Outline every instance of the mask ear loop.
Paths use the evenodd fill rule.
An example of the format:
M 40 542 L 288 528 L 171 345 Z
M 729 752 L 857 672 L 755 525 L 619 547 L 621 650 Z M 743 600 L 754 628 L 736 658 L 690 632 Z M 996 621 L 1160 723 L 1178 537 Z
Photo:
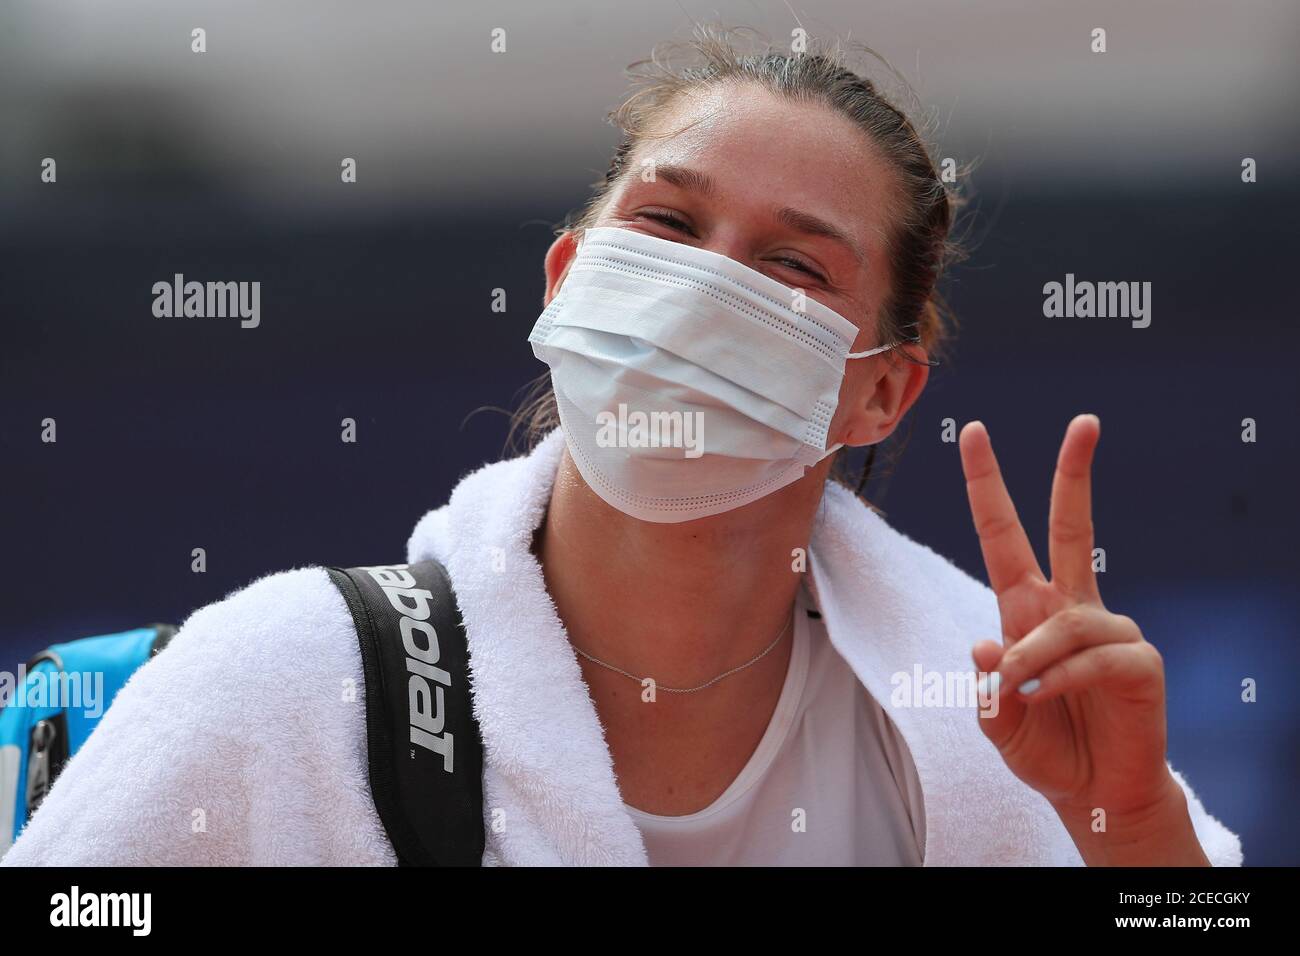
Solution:
M 853 359 L 869 357 L 889 350 L 895 347 L 895 343 L 856 353 L 848 353 L 846 356 L 847 359 Z
M 920 337 L 919 333 L 894 343 L 859 352 L 846 354 L 846 359 L 855 359 L 868 357 L 888 351 L 900 345 L 907 344 L 920 344 Z M 933 367 L 937 367 L 940 363 L 935 360 L 929 360 L 922 362 L 905 353 L 904 354 L 909 360 Z M 913 329 L 917 328 L 917 322 L 904 327 Z

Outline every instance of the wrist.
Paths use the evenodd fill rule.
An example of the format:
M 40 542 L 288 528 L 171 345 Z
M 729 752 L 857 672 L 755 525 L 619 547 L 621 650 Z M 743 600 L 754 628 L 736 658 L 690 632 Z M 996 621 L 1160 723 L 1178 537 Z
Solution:
M 1052 804 L 1074 842 L 1087 866 L 1209 866 L 1209 861 L 1201 847 L 1192 824 L 1185 793 L 1171 774 L 1156 796 L 1133 807 L 1112 812 L 1103 807 L 1084 807 L 1068 803 Z M 1107 811 L 1104 816 L 1098 810 Z

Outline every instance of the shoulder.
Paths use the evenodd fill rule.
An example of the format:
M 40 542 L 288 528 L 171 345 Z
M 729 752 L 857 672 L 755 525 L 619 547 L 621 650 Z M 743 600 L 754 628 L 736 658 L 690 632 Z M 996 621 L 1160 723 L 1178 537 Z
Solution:
M 119 732 L 134 737 L 168 738 L 172 744 L 187 741 L 191 747 L 240 745 L 233 753 L 252 753 L 252 741 L 272 739 L 289 727 L 297 738 L 292 747 L 314 746 L 362 713 L 345 705 L 353 698 L 364 702 L 360 653 L 351 614 L 324 567 L 305 567 L 265 575 L 189 615 L 163 652 L 138 669 L 122 688 L 91 740 L 105 732 Z
M 304 567 L 266 575 L 191 614 L 166 649 L 133 676 L 118 701 L 122 706 L 196 710 L 242 731 L 264 733 L 269 719 L 296 722 L 308 714 L 307 727 L 333 724 L 329 717 L 352 692 L 361 696 L 361 662 L 355 629 L 346 603 L 324 567 Z
M 149 667 L 183 658 L 188 666 L 233 674 L 238 670 L 259 666 L 280 672 L 282 662 L 292 662 L 298 672 L 311 663 L 303 657 L 331 659 L 348 656 L 336 654 L 339 635 L 352 632 L 351 617 L 344 600 L 324 567 L 304 567 L 265 575 L 194 612 L 187 618 L 168 647 Z

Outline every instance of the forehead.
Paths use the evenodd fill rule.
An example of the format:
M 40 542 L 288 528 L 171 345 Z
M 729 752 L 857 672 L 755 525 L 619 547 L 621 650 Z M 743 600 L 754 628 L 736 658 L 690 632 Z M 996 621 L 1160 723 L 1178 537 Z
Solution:
M 877 249 L 886 241 L 894 176 L 883 156 L 866 133 L 851 120 L 822 103 L 781 97 L 751 82 L 727 82 L 682 94 L 651 123 L 632 155 L 632 165 L 637 169 L 646 161 L 684 166 L 703 172 L 717 183 L 724 199 L 735 209 L 763 206 L 790 206 L 827 220 L 858 239 L 864 248 Z

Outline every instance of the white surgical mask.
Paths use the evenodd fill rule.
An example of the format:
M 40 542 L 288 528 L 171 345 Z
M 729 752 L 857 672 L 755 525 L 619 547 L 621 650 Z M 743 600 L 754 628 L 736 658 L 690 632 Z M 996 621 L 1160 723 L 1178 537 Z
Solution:
M 850 353 L 858 327 L 826 306 L 726 256 L 619 227 L 587 229 L 557 296 L 540 315 L 529 338 L 537 357 L 549 365 L 561 423 L 572 458 L 588 485 L 606 502 L 634 518 L 655 522 L 680 522 L 724 512 L 748 504 L 791 483 L 842 445 L 827 446 L 827 432 L 836 408 L 846 360 L 877 354 L 893 346 Z

